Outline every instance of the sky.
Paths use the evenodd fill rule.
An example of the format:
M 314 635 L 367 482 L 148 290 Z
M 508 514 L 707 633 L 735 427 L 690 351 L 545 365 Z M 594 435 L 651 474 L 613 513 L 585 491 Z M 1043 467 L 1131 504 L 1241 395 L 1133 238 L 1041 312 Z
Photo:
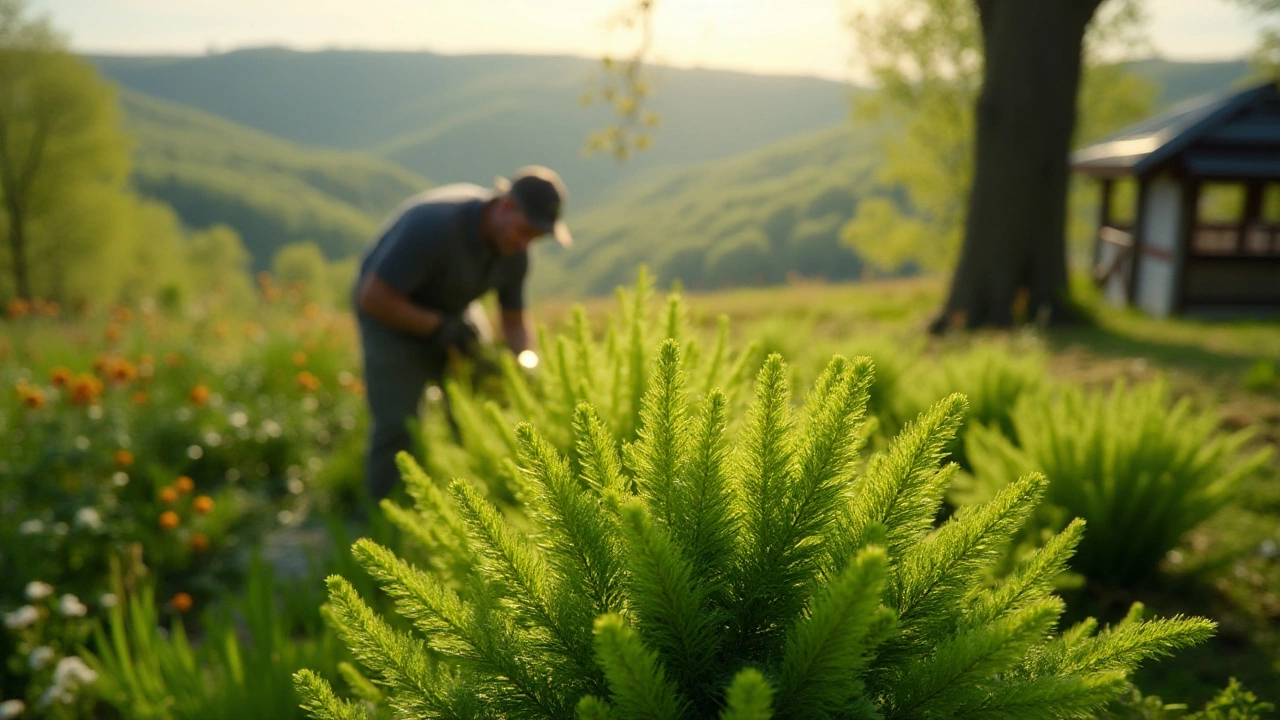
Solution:
M 426 50 L 451 54 L 494 52 L 585 55 L 624 54 L 633 37 L 609 27 L 608 19 L 625 0 L 27 0 L 34 10 L 48 14 L 56 27 L 69 36 L 74 49 L 88 53 L 135 54 L 198 54 L 269 45 L 306 49 L 338 48 L 349 49 Z M 843 20 L 851 8 L 872 7 L 880 0 L 660 0 L 654 19 L 654 61 L 685 67 L 720 68 L 770 74 L 815 75 L 840 80 L 860 80 L 850 36 Z M 1257 21 L 1231 0 L 1147 0 L 1150 39 L 1156 52 L 1169 59 L 1194 60 L 1236 59 L 1247 54 L 1255 41 Z

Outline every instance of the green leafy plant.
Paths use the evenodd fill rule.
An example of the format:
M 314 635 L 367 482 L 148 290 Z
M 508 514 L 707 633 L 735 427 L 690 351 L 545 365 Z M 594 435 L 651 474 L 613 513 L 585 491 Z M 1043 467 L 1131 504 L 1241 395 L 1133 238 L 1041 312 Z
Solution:
M 92 649 L 83 655 L 98 677 L 95 691 L 103 701 L 125 717 L 141 720 L 240 720 L 253 717 L 299 718 L 299 699 L 288 678 L 301 667 L 313 667 L 335 676 L 343 650 L 332 633 L 320 626 L 299 629 L 287 614 L 281 613 L 278 595 L 284 591 L 268 565 L 255 559 L 250 568 L 242 598 L 225 612 L 206 612 L 198 644 L 191 641 L 181 619 L 175 619 L 167 633 L 159 628 L 153 589 L 145 584 L 109 611 L 105 629 L 96 629 Z M 117 581 L 117 597 L 127 597 Z
M 517 426 L 519 512 L 501 512 L 467 479 L 439 488 L 404 454 L 401 466 L 418 508 L 398 509 L 431 560 L 421 569 L 367 539 L 355 543 L 354 554 L 391 597 L 413 631 L 398 629 L 376 614 L 345 578 L 329 577 L 331 617 L 338 633 L 382 687 L 393 716 L 409 718 L 1087 718 L 1126 689 L 1126 675 L 1142 661 L 1206 639 L 1214 625 L 1203 619 L 1141 620 L 1138 605 L 1124 622 L 1100 631 L 1092 619 L 1055 634 L 1063 606 L 1049 589 L 1084 532 L 1076 521 L 1002 580 L 989 585 L 987 571 L 1039 500 L 1046 481 L 1033 473 L 1011 483 L 985 504 L 963 510 L 935 529 L 934 519 L 955 468 L 940 461 L 960 424 L 966 401 L 952 395 L 921 415 L 861 471 L 858 456 L 872 371 L 870 360 L 835 357 L 816 381 L 799 416 L 793 413 L 784 361 L 772 355 L 759 372 L 753 403 L 740 430 L 730 438 L 727 398 L 715 389 L 691 404 L 678 341 L 666 340 L 657 353 L 640 399 L 635 441 L 622 445 L 591 403 L 578 403 L 572 419 L 573 451 L 566 456 L 529 424 Z M 313 717 L 368 718 L 368 705 L 339 699 L 318 674 L 303 670 L 294 679 Z
M 1246 455 L 1240 452 L 1252 435 L 1247 430 L 1228 434 L 1218 431 L 1218 418 L 1211 412 L 1197 413 L 1187 398 L 1171 403 L 1166 385 L 1158 382 L 1132 388 L 1119 384 L 1106 394 L 1070 387 L 1021 399 L 1012 413 L 1015 441 L 992 429 L 973 427 L 967 437 L 979 495 L 987 495 L 1027 472 L 1042 472 L 1051 479 L 1046 500 L 1060 510 L 1040 514 L 1039 524 L 1061 527 L 1067 518 L 1084 518 L 1090 529 L 1072 561 L 1072 568 L 1092 579 L 1113 582 L 1130 582 L 1148 575 L 1187 532 L 1219 510 L 1228 501 L 1240 482 L 1267 461 L 1266 449 Z

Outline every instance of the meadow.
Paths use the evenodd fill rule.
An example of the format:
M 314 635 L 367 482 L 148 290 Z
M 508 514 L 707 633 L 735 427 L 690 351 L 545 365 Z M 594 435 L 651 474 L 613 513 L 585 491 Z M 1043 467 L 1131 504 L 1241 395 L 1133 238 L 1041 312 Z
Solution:
M 637 698 L 671 697 L 672 716 L 809 717 L 958 717 L 977 707 L 976 717 L 1269 717 L 1265 702 L 1280 699 L 1280 363 L 1280 325 L 1273 321 L 1153 321 L 1105 306 L 1079 287 L 1090 322 L 1076 327 L 929 338 L 923 329 L 944 288 L 934 279 L 655 294 L 644 280 L 613 298 L 536 305 L 542 366 L 527 372 L 500 355 L 496 377 L 470 374 L 428 396 L 418 469 L 391 502 L 378 507 L 363 495 L 360 466 L 366 423 L 355 331 L 349 314 L 261 274 L 253 310 L 227 310 L 215 296 L 177 308 L 151 303 L 89 311 L 14 301 L 0 324 L 0 612 L 0 718 L 275 718 L 312 717 L 643 717 Z M 921 493 L 914 520 L 899 527 L 892 511 L 855 547 L 862 586 L 900 589 L 862 598 L 865 618 L 893 613 L 895 626 L 827 630 L 865 644 L 800 673 L 790 648 L 817 633 L 850 570 L 826 568 L 829 544 L 914 437 L 928 462 L 901 474 L 900 490 Z M 549 667 L 548 706 L 476 710 L 507 691 L 512 671 L 478 650 L 490 630 L 453 637 L 387 580 L 396 555 L 419 567 L 479 617 L 498 607 L 515 639 L 530 642 L 525 668 Z M 724 485 L 722 524 L 756 528 L 705 546 L 658 510 L 650 479 L 680 476 L 708 398 L 720 405 Z M 587 556 L 618 565 L 614 602 L 626 623 L 551 591 L 576 575 L 558 553 L 582 547 L 557 535 L 560 491 L 620 519 Z M 663 642 L 663 610 L 645 584 L 671 577 L 718 614 L 665 608 L 691 622 L 716 616 L 746 639 L 707 650 L 701 667 Z M 994 523 L 956 564 L 956 585 L 925 614 L 912 615 L 904 604 L 913 562 L 928 565 L 952 535 L 989 515 Z M 980 612 L 975 599 L 1034 575 L 1038 595 L 1005 608 L 999 651 L 952 677 L 942 660 L 974 647 L 963 620 Z M 753 442 L 777 424 L 779 472 L 803 486 L 825 422 L 832 422 L 831 474 L 812 480 L 815 500 L 799 503 L 788 488 L 750 479 Z M 806 530 L 747 582 L 744 543 L 767 544 L 768 512 L 750 523 L 752 502 L 772 492 Z M 1055 685 L 1073 704 L 1038 715 L 999 713 L 1020 673 Z M 1098 648 L 1132 630 L 1132 658 L 1046 666 L 1044 658 L 1089 634 L 1096 617 Z M 419 669 L 452 690 L 417 697 L 371 643 L 380 638 L 425 663 Z M 752 585 L 778 589 L 769 607 L 791 607 L 795 616 L 745 620 L 733 590 Z M 935 694 L 890 691 L 885 679 L 939 685 Z M 562 648 L 552 638 L 561 611 L 579 621 Z M 568 658 L 594 647 L 599 667 L 571 670 Z M 634 686 L 618 679 L 636 667 L 667 669 Z M 559 458 L 581 483 L 556 486 Z M 739 557 L 717 586 L 715 558 Z M 843 704 L 857 695 L 873 699 L 859 716 Z M 698 685 L 696 667 L 712 668 L 716 687 Z

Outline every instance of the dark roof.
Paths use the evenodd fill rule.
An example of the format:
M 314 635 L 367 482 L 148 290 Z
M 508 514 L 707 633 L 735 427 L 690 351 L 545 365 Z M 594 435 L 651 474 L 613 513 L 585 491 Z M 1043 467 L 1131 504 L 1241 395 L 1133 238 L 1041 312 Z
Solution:
M 1274 83 L 1267 83 L 1239 92 L 1205 96 L 1182 103 L 1163 113 L 1136 124 L 1073 153 L 1071 163 L 1073 169 L 1089 174 L 1143 176 L 1196 145 L 1186 159 L 1189 170 L 1195 174 L 1275 177 L 1275 169 L 1280 166 L 1280 88 Z

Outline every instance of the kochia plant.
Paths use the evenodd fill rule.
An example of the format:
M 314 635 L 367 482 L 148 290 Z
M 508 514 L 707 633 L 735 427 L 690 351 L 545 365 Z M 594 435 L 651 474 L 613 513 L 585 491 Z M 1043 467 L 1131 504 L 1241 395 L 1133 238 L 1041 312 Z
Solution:
M 573 451 L 565 457 L 528 423 L 515 428 L 520 470 L 516 493 L 524 513 L 502 512 L 465 479 L 442 490 L 403 455 L 401 467 L 418 503 L 412 524 L 432 563 L 419 569 L 370 541 L 357 542 L 353 552 L 393 598 L 412 631 L 398 629 L 374 613 L 345 578 L 329 578 L 331 616 L 340 635 L 380 685 L 392 715 L 401 718 L 765 719 L 774 718 L 1085 718 L 1127 689 L 1126 675 L 1141 661 L 1206 639 L 1214 626 L 1202 619 L 1140 620 L 1138 608 L 1122 624 L 1101 630 L 1090 620 L 1060 633 L 1054 630 L 1064 606 L 1049 589 L 1082 536 L 1083 524 L 1076 521 L 994 585 L 985 573 L 1039 500 L 1046 482 L 1038 474 L 1019 478 L 982 506 L 966 508 L 937 528 L 933 521 L 955 466 L 941 464 L 943 451 L 960 426 L 965 400 L 953 395 L 924 413 L 861 471 L 857 459 L 872 368 L 867 360 L 834 357 L 794 415 L 782 359 L 771 355 L 758 375 L 754 400 L 738 435 L 731 438 L 725 396 L 714 389 L 692 408 L 677 342 L 667 340 L 656 355 L 643 397 L 635 441 L 621 447 L 591 404 L 577 404 L 572 418 Z M 325 680 L 305 670 L 294 678 L 315 718 L 373 718 L 370 705 L 338 699 Z

